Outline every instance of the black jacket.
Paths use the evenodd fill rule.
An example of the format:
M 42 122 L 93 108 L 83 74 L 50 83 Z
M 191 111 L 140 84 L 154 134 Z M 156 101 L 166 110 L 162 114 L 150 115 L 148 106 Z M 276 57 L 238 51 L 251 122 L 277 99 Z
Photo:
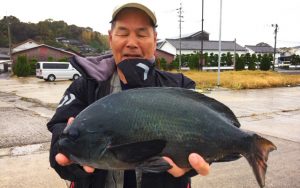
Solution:
M 63 97 L 54 115 L 47 125 L 48 129 L 52 134 L 52 137 L 50 153 L 50 165 L 54 168 L 61 178 L 75 182 L 76 187 L 95 187 L 100 188 L 104 187 L 105 178 L 107 172 L 103 170 L 96 170 L 93 174 L 89 174 L 84 171 L 80 165 L 74 164 L 64 167 L 59 165 L 55 160 L 55 156 L 58 152 L 57 142 L 63 130 L 66 126 L 69 117 L 74 117 L 85 108 L 98 99 L 111 93 L 111 79 L 116 69 L 114 61 L 111 55 L 87 59 L 75 56 L 70 63 L 82 74 L 82 77 L 74 81 L 65 92 Z M 142 188 L 154 187 L 157 188 L 164 188 L 168 187 L 173 188 L 186 188 L 188 183 L 190 183 L 190 179 L 188 175 L 176 178 L 166 172 L 162 173 L 156 174 L 149 173 L 142 175 Z M 191 80 L 181 74 L 165 72 L 155 69 L 153 64 L 151 75 L 154 79 L 152 86 L 159 87 L 172 87 L 195 88 L 195 83 Z M 124 177 L 124 187 L 128 188 L 135 187 L 135 175 L 134 171 L 126 171 Z

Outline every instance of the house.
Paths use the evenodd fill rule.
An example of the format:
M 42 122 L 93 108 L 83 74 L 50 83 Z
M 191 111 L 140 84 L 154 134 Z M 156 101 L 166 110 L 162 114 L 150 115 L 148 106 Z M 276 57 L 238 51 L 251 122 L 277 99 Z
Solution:
M 260 43 L 259 43 L 255 45 L 245 45 L 245 47 L 250 54 L 262 54 L 260 55 L 267 54 L 273 54 L 274 52 L 274 48 L 269 45 L 269 44 L 262 42 Z
M 8 72 L 9 68 L 10 64 L 11 66 L 10 56 L 8 55 L 9 53 L 9 48 L 0 48 L 0 75 L 3 72 Z
M 9 60 L 10 58 L 10 56 L 5 54 L 1 54 L 0 52 L 0 60 Z
M 32 48 L 41 45 L 35 41 L 31 39 L 29 39 L 21 43 L 17 44 L 12 47 L 12 53 L 13 53 L 24 50 Z
M 28 60 L 32 59 L 36 59 L 38 61 L 48 61 L 49 59 L 50 58 L 54 60 L 64 59 L 65 58 L 69 58 L 76 54 L 74 54 L 74 53 L 57 48 L 44 44 L 40 44 L 40 45 L 22 50 L 18 50 L 17 52 L 13 52 L 12 55 L 12 59 L 14 64 L 17 60 L 18 56 L 26 55 Z
M 203 53 L 218 53 L 219 49 L 219 41 L 215 41 L 209 40 L 209 33 L 205 32 L 202 33 L 201 31 L 181 38 L 181 54 L 201 53 L 201 42 L 203 37 Z M 162 50 L 174 55 L 180 54 L 180 39 L 176 38 L 178 39 L 167 39 L 161 42 L 159 42 L 157 48 L 161 50 Z M 233 41 L 222 41 L 221 43 L 221 47 L 222 53 L 226 53 L 229 52 L 233 54 L 235 52 L 238 54 L 244 54 L 246 53 L 246 49 Z
M 9 52 L 9 48 L 0 48 L 0 60 L 9 60 L 10 59 Z
M 160 49 L 156 49 L 155 56 L 158 60 L 159 59 L 163 58 L 167 61 L 166 62 L 170 64 L 174 59 L 175 57 L 174 55 L 164 51 Z

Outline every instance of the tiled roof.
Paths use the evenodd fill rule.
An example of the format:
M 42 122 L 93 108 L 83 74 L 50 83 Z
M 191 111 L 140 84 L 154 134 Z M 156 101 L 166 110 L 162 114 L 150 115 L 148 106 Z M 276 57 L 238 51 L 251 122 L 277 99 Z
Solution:
M 184 50 L 200 50 L 201 48 L 201 42 L 200 40 L 194 41 L 186 40 L 182 40 L 181 43 L 181 49 Z M 219 48 L 219 41 L 203 41 L 203 50 L 218 50 Z M 235 45 L 234 41 L 222 41 L 221 46 L 222 50 L 225 51 L 234 51 Z M 166 41 L 167 41 L 171 44 L 177 49 L 179 49 L 180 48 L 179 39 L 166 39 Z M 236 51 L 246 51 L 246 49 L 238 44 L 236 44 Z
M 245 45 L 246 48 L 248 48 L 256 53 L 274 53 L 274 48 L 270 46 L 265 46 L 249 45 Z
M 30 48 L 22 50 L 15 52 L 11 53 L 14 54 L 16 54 L 22 52 L 31 50 L 36 48 L 43 47 L 43 46 L 49 48 L 53 49 L 54 50 L 60 51 L 64 53 L 67 53 L 71 55 L 75 55 L 73 54 L 75 53 L 67 51 L 63 49 L 57 48 L 44 44 L 40 44 L 40 45 Z

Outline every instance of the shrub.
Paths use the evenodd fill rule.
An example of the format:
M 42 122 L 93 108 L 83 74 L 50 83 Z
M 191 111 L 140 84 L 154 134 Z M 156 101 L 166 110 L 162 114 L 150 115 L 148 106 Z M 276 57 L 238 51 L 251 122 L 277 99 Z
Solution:
M 236 55 L 236 59 L 235 70 L 239 71 L 240 70 L 244 70 L 245 68 L 245 58 L 243 56 L 239 57 L 237 56 L 239 55 Z
M 65 57 L 63 58 L 58 59 L 58 62 L 69 62 L 69 58 Z
M 24 56 L 19 56 L 17 57 L 17 61 L 13 66 L 13 70 L 14 74 L 15 74 L 19 77 L 26 76 L 30 75 L 30 66 L 27 62 L 27 57 L 26 55 Z
M 47 58 L 48 63 L 49 62 L 53 62 L 54 60 L 54 58 L 50 56 L 50 57 Z
M 260 68 L 260 70 L 266 71 L 270 69 L 271 65 L 271 61 L 270 57 L 266 54 L 264 54 L 261 59 Z
M 30 75 L 35 75 L 36 73 L 36 65 L 38 61 L 36 59 L 32 59 L 29 61 L 30 71 Z
M 168 69 L 167 65 L 167 61 L 163 58 L 161 58 L 159 59 L 160 65 L 159 69 L 160 68 L 162 70 L 167 70 Z

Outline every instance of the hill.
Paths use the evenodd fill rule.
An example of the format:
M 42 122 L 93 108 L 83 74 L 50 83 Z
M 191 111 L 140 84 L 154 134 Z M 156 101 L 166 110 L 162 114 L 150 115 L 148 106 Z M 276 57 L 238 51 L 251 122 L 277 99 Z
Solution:
M 17 18 L 13 16 L 9 16 L 7 17 L 3 17 L 0 21 L 0 47 L 8 47 L 9 44 L 8 39 L 8 23 L 10 23 L 10 28 L 12 44 L 13 45 L 17 44 L 24 41 L 28 39 L 32 39 L 38 42 L 60 48 L 71 49 L 84 54 L 91 54 L 100 53 L 109 49 L 108 39 L 108 35 L 103 35 L 89 27 L 85 28 L 74 25 L 69 25 L 63 21 L 55 21 L 51 19 L 46 19 L 48 20 L 38 22 L 37 24 L 33 23 L 26 23 L 22 22 Z

